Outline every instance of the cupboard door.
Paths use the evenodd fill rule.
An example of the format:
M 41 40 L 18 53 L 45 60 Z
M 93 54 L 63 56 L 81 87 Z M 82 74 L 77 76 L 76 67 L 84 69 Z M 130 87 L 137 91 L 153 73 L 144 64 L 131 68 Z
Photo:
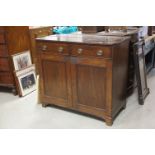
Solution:
M 40 98 L 42 102 L 47 102 L 47 104 L 50 103 L 56 105 L 65 107 L 69 107 L 71 106 L 70 87 L 70 79 L 69 75 L 70 65 L 68 61 L 68 57 L 66 56 L 56 56 L 45 54 L 41 54 L 40 57 L 39 62 L 40 60 L 40 78 L 41 94 Z M 45 104 L 42 105 L 46 105 L 46 103 Z
M 99 59 L 91 58 L 93 59 L 87 58 L 73 58 L 72 56 L 71 61 L 72 65 L 71 66 L 72 83 L 73 95 L 73 106 L 80 111 L 85 112 L 89 114 L 92 114 L 99 117 L 104 118 L 106 114 L 107 115 L 110 116 L 111 114 L 111 103 L 112 89 L 111 91 L 112 83 L 112 77 L 111 60 Z

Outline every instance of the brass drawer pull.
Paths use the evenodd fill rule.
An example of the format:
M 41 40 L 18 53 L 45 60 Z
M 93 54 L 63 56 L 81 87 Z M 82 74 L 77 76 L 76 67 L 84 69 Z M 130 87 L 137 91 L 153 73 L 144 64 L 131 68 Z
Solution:
M 42 48 L 43 51 L 46 51 L 47 49 L 47 45 L 43 45 Z
M 63 47 L 59 47 L 58 50 L 58 52 L 61 52 L 59 53 L 63 52 L 64 48 L 63 50 Z
M 98 50 L 100 51 L 97 51 L 97 56 L 102 56 L 103 55 L 103 51 L 102 50 Z
M 81 54 L 83 50 L 82 48 L 79 48 L 77 51 L 78 54 Z

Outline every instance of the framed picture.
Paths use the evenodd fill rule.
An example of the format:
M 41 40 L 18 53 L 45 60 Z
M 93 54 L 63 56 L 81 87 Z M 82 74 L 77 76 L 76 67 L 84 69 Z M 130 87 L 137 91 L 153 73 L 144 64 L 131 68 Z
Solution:
M 32 65 L 31 57 L 30 52 L 31 51 L 27 51 L 20 53 L 13 55 L 12 55 L 14 67 L 15 71 L 17 71 L 25 68 Z
M 23 70 L 17 71 L 15 72 L 16 76 L 16 80 L 19 90 L 19 92 L 20 96 L 24 96 L 30 93 L 35 90 L 36 90 L 36 81 L 35 66 L 33 65 Z
M 144 41 L 143 39 L 140 43 L 140 41 L 134 44 L 134 58 L 135 68 L 136 78 L 137 84 L 138 94 L 139 104 L 142 105 L 144 104 L 144 101 L 146 97 L 147 97 L 150 92 L 150 91 L 147 84 L 146 66 L 145 62 L 144 47 Z

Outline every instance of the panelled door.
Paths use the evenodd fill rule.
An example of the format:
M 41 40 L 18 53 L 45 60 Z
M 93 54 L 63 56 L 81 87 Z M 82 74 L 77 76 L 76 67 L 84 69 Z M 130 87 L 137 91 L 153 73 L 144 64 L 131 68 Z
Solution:
M 40 78 L 41 102 L 48 101 L 48 103 L 49 103 L 65 107 L 70 107 L 72 106 L 71 101 L 71 96 L 70 91 L 71 93 L 70 82 L 70 65 L 68 56 L 64 56 L 47 54 L 40 54 L 39 60 L 40 62 L 40 66 L 39 66 L 41 74 Z
M 96 115 L 102 118 L 103 118 L 103 112 L 104 114 L 106 110 L 109 115 L 112 112 L 107 110 L 110 109 L 111 104 L 112 82 L 112 71 L 111 66 L 112 68 L 111 60 L 102 59 L 94 58 L 74 57 L 71 57 L 71 71 L 72 81 L 73 101 L 73 107 L 79 110 L 80 111 Z

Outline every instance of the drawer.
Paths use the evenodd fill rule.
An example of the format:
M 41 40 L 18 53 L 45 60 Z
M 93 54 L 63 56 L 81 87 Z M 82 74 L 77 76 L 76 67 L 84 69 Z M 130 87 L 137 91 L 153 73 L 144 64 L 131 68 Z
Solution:
M 0 58 L 0 71 L 9 71 L 10 69 L 9 61 L 8 58 Z
M 0 33 L 0 44 L 5 43 L 5 37 L 4 33 Z
M 8 56 L 7 46 L 5 45 L 0 45 L 0 57 L 4 57 Z
M 71 48 L 71 55 L 74 56 L 82 56 L 86 57 L 84 56 L 89 57 L 89 56 L 91 57 L 95 57 L 108 58 L 112 58 L 112 51 L 110 47 L 102 46 L 82 45 L 72 45 Z
M 14 83 L 14 79 L 12 74 L 7 72 L 0 72 L 0 84 L 13 84 Z
M 48 42 L 50 43 L 46 42 L 38 42 L 37 45 L 37 52 L 43 52 L 47 53 L 45 52 L 55 55 L 61 55 L 59 54 L 64 55 L 69 55 L 68 45 L 66 44 L 54 43 Z

